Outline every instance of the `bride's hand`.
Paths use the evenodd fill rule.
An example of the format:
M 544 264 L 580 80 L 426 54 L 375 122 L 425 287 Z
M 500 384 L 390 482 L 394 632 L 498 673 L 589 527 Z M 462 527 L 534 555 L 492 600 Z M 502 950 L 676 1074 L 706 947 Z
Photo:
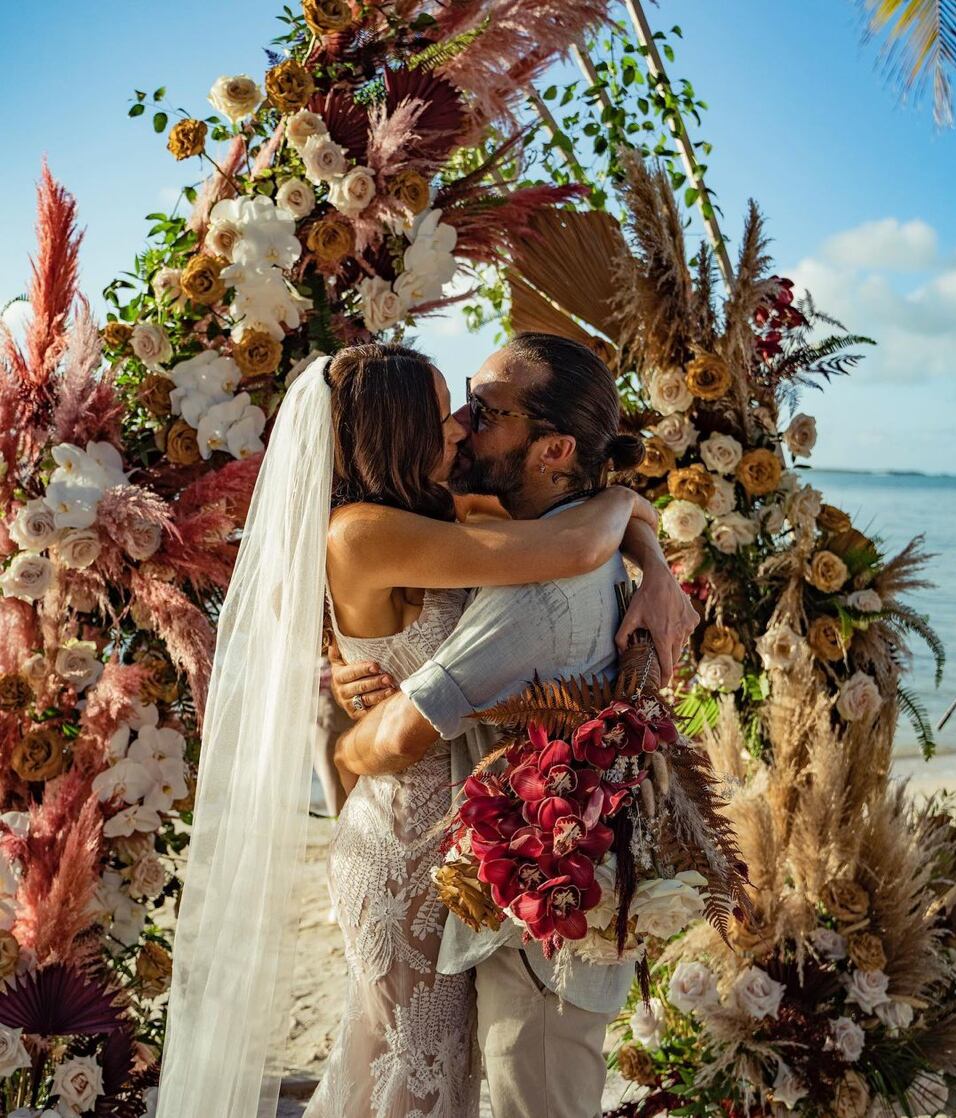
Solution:
M 345 664 L 334 640 L 328 648 L 328 656 L 331 667 L 331 687 L 333 698 L 340 707 L 354 722 L 370 710 L 395 692 L 395 681 L 387 674 L 382 674 L 380 666 L 372 661 L 361 661 L 354 664 Z

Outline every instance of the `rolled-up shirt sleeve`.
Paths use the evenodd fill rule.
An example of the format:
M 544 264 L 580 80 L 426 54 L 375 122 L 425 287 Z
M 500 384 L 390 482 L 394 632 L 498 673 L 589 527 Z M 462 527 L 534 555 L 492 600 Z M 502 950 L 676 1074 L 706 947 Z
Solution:
M 449 740 L 461 735 L 470 723 L 470 716 L 517 691 L 532 680 L 541 661 L 567 663 L 571 640 L 568 597 L 558 585 L 550 583 L 483 589 L 465 611 L 456 629 L 430 660 L 401 683 L 401 689 L 442 738 Z

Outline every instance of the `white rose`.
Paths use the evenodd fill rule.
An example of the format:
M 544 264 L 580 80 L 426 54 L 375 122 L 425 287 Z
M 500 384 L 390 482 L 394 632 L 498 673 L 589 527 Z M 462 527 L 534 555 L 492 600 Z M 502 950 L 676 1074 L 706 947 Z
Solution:
M 66 531 L 57 542 L 55 548 L 57 556 L 66 567 L 73 569 L 85 569 L 94 563 L 101 551 L 101 542 L 98 532 L 92 528 L 79 528 Z
M 866 1013 L 871 1013 L 875 1011 L 876 1007 L 890 1001 L 887 991 L 889 982 L 888 976 L 883 971 L 866 971 L 854 970 L 846 979 L 847 1001 L 855 1003 Z
M 263 98 L 262 91 L 253 79 L 246 75 L 220 76 L 210 90 L 208 99 L 215 109 L 234 123 L 254 113 Z
M 743 665 L 728 654 L 702 656 L 697 666 L 697 674 L 699 683 L 708 690 L 734 691 L 740 687 L 743 679 Z
M 716 1006 L 719 1000 L 715 975 L 707 966 L 699 962 L 681 962 L 675 969 L 669 982 L 668 995 L 670 1002 L 680 1011 L 686 1013 L 698 1012 Z
M 740 973 L 732 986 L 732 995 L 735 1003 L 739 1009 L 755 1018 L 772 1017 L 776 1018 L 785 988 L 784 985 L 771 979 L 763 970 L 755 966 L 751 966 Z
M 30 1057 L 22 1041 L 22 1028 L 13 1028 L 0 1024 L 0 1077 L 6 1077 L 11 1075 L 18 1069 L 31 1066 Z
M 313 183 L 330 183 L 329 200 L 337 209 L 349 214 L 356 214 L 366 207 L 375 193 L 374 184 L 369 173 L 363 168 L 355 168 L 364 172 L 360 178 L 359 193 L 353 197 L 349 194 L 335 195 L 336 186 L 341 183 L 349 170 L 345 150 L 326 134 L 310 136 L 305 142 L 301 154 L 306 177 Z M 345 190 L 344 184 L 340 189 Z
M 862 612 L 874 613 L 882 611 L 883 605 L 880 595 L 872 589 L 864 589 L 848 594 L 844 599 L 847 606 Z
M 837 712 L 847 721 L 855 721 L 868 718 L 877 712 L 882 702 L 882 698 L 875 680 L 868 674 L 858 671 L 842 684 L 836 703 Z
M 674 500 L 669 503 L 661 514 L 661 524 L 665 533 L 670 537 L 680 542 L 688 542 L 700 536 L 707 525 L 706 517 L 702 509 L 694 503 L 684 500 Z
M 756 648 L 766 669 L 788 670 L 795 663 L 799 652 L 805 640 L 786 623 L 776 623 L 757 640 Z
M 843 1016 L 830 1021 L 832 1035 L 826 1046 L 835 1050 L 845 1062 L 857 1062 L 863 1050 L 865 1037 L 863 1029 L 850 1018 Z
M 699 888 L 706 886 L 706 880 L 700 875 L 691 871 L 677 874 L 674 878 L 643 881 L 637 885 L 629 914 L 637 917 L 637 930 L 639 934 L 666 940 L 681 931 L 702 915 L 705 907 Z
M 61 1100 L 81 1112 L 93 1109 L 97 1097 L 104 1093 L 102 1070 L 94 1057 L 75 1057 L 58 1065 L 54 1072 L 53 1083 L 53 1092 L 59 1095 Z
M 48 671 L 46 659 L 42 653 L 34 653 L 21 663 L 20 671 L 34 690 L 42 688 L 48 676 Z
M 56 539 L 57 533 L 53 512 L 41 497 L 29 501 L 21 507 L 9 531 L 11 538 L 22 548 L 29 551 L 40 552 Z
M 808 531 L 814 528 L 822 506 L 822 493 L 808 485 L 792 491 L 785 503 L 785 510 L 787 518 L 794 530 Z
M 734 472 L 743 455 L 743 448 L 739 441 L 731 436 L 715 432 L 700 444 L 700 454 L 706 468 L 719 474 L 728 475 Z
M 242 236 L 240 228 L 234 221 L 228 220 L 210 222 L 204 240 L 204 248 L 213 255 L 222 257 L 229 261 L 233 260 L 235 249 Z
M 137 517 L 130 522 L 126 538 L 126 550 L 130 557 L 137 560 L 144 560 L 150 558 L 159 549 L 162 539 L 162 527 L 142 517 Z
M 816 422 L 813 417 L 801 413 L 794 416 L 784 434 L 784 439 L 794 458 L 801 457 L 809 458 L 817 439 Z
M 686 411 L 693 405 L 694 398 L 687 386 L 684 371 L 677 369 L 660 370 L 652 375 L 648 391 L 649 404 L 663 416 Z
M 53 581 L 54 571 L 53 565 L 48 558 L 28 553 L 19 553 L 12 561 L 0 577 L 0 587 L 5 597 L 13 597 L 28 601 L 35 601 L 42 598 Z
M 679 413 L 672 413 L 664 417 L 661 422 L 651 428 L 652 432 L 673 451 L 678 458 L 685 453 L 688 448 L 695 443 L 699 433 L 687 416 Z
M 733 511 L 736 505 L 736 492 L 733 480 L 712 475 L 714 482 L 714 492 L 706 506 L 706 511 L 713 516 L 723 516 Z
M 174 309 L 182 309 L 187 301 L 181 290 L 181 270 L 167 266 L 159 269 L 152 279 L 151 284 L 156 300 L 161 303 L 169 303 Z
M 295 219 L 300 219 L 309 215 L 315 207 L 315 193 L 309 184 L 298 178 L 289 178 L 282 183 L 276 194 L 276 206 L 290 212 Z
M 135 898 L 156 898 L 162 891 L 166 882 L 166 872 L 159 858 L 152 853 L 137 860 L 130 869 L 129 884 L 130 895 Z
M 826 927 L 818 927 L 810 934 L 809 939 L 815 950 L 822 958 L 832 961 L 838 961 L 847 957 L 847 943 L 846 938 L 836 931 Z
M 398 322 L 406 314 L 407 307 L 399 294 L 393 291 L 389 282 L 378 276 L 366 278 L 357 286 L 362 299 L 362 309 L 366 328 L 375 333 L 386 329 Z
M 661 1044 L 665 1030 L 665 1012 L 663 1002 L 658 998 L 652 998 L 647 1005 L 639 1003 L 629 1021 L 629 1026 L 634 1040 L 646 1048 L 653 1049 L 658 1049 Z
M 710 528 L 711 541 L 716 549 L 725 554 L 731 554 L 755 541 L 757 532 L 757 524 L 749 518 L 738 512 L 729 512 L 714 519 Z
M 875 1013 L 878 1018 L 891 1033 L 907 1028 L 912 1024 L 914 1016 L 914 1009 L 909 1003 L 899 1000 L 893 1000 L 875 1006 Z
M 322 117 L 315 113 L 303 108 L 290 116 L 286 122 L 286 137 L 293 148 L 301 153 L 307 142 L 314 137 L 328 137 L 327 127 Z
M 72 639 L 65 642 L 58 650 L 54 665 L 56 673 L 73 685 L 77 691 L 81 691 L 95 683 L 103 673 L 104 666 L 97 656 L 96 645 L 92 642 Z
M 801 1079 L 781 1060 L 778 1064 L 776 1076 L 772 1088 L 774 1102 L 780 1103 L 789 1110 L 793 1110 L 797 1103 L 806 1096 L 806 1088 Z
M 333 181 L 330 186 L 328 198 L 331 205 L 347 216 L 356 216 L 366 209 L 376 194 L 374 179 L 370 171 L 362 166 L 356 166 L 352 170 Z M 302 155 L 306 166 L 306 172 L 311 178 L 309 161 L 309 144 Z
M 130 342 L 133 353 L 149 368 L 156 368 L 168 362 L 172 357 L 173 352 L 171 343 L 164 329 L 155 323 L 142 322 L 137 324 L 132 331 Z

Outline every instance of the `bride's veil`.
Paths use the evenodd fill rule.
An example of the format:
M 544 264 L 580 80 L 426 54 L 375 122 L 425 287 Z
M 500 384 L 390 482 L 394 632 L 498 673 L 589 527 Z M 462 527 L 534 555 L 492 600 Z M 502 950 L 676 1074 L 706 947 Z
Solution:
M 292 893 L 305 852 L 313 740 L 317 722 L 318 682 L 333 455 L 329 388 L 324 377 L 329 358 L 316 359 L 292 385 L 282 402 L 254 491 L 235 569 L 222 609 L 203 730 L 194 819 L 173 951 L 173 975 L 156 1118 L 272 1118 L 276 1111 L 288 1017 L 295 934 Z

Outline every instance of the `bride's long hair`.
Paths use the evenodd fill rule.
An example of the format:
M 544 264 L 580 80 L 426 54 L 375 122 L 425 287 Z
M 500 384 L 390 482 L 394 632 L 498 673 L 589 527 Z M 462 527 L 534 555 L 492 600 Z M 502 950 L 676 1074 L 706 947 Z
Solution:
M 449 521 L 454 518 L 454 503 L 448 489 L 430 478 L 443 453 L 442 417 L 435 388 L 433 364 L 422 353 L 401 344 L 370 343 L 341 350 L 329 364 L 326 377 L 331 390 L 331 419 L 334 438 L 332 508 L 355 502 L 382 504 Z

